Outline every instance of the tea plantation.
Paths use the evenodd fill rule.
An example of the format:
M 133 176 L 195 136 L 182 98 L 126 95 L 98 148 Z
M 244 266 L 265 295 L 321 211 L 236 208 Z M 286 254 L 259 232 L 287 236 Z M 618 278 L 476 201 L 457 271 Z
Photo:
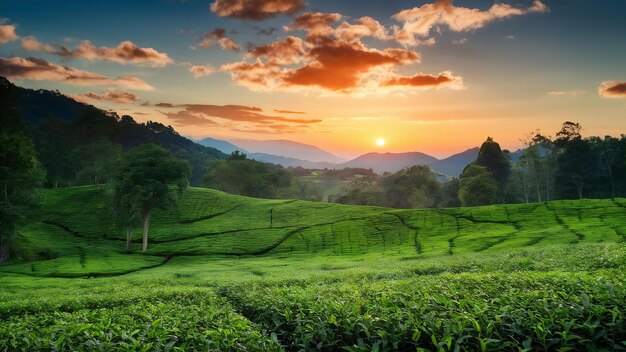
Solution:
M 39 208 L 28 215 L 16 243 L 22 256 L 0 266 L 0 351 L 24 350 L 171 351 L 206 350 L 231 351 L 276 351 L 343 350 L 347 351 L 420 350 L 462 351 L 489 350 L 513 351 L 626 350 L 626 200 L 586 200 L 450 209 L 398 210 L 287 200 L 264 200 L 235 196 L 211 190 L 191 188 L 180 197 L 177 208 L 156 212 L 151 221 L 149 251 L 140 253 L 141 228 L 134 229 L 133 251 L 125 251 L 125 231 L 115 228 L 109 208 L 110 193 L 89 187 L 45 191 Z

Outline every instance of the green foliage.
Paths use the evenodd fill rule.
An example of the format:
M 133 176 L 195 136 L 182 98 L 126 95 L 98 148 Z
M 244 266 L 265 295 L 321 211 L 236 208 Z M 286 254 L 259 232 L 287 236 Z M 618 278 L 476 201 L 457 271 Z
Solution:
M 583 200 L 468 208 L 399 210 L 297 201 L 253 199 L 200 188 L 188 188 L 168 210 L 155 210 L 151 249 L 146 254 L 124 252 L 124 236 L 111 223 L 111 192 L 94 186 L 43 191 L 42 206 L 27 213 L 29 223 L 22 230 L 20 246 L 26 255 L 0 267 L 0 349 L 13 350 L 286 350 L 347 350 L 351 351 L 392 350 L 617 350 L 626 348 L 626 303 L 625 275 L 626 200 Z
M 345 204 L 364 205 L 373 205 L 384 206 L 394 208 L 433 208 L 442 205 L 442 184 L 437 180 L 437 176 L 427 165 L 416 165 L 386 176 L 380 178 L 376 178 L 371 176 L 355 180 L 351 185 L 347 193 L 336 200 L 337 202 Z
M 492 204 L 497 201 L 499 192 L 497 183 L 493 178 L 491 173 L 485 167 L 475 164 L 469 164 L 464 170 L 460 177 L 459 198 L 464 206 L 472 206 Z
M 188 187 L 188 178 L 191 172 L 191 167 L 187 162 L 177 159 L 167 150 L 155 145 L 146 144 L 127 151 L 124 155 L 116 180 L 115 187 L 114 206 L 121 222 L 126 225 L 135 217 L 142 216 L 144 225 L 143 250 L 147 249 L 148 230 L 152 209 L 165 209 L 175 204 L 177 198 L 170 189 L 170 185 L 175 185 L 179 194 Z
M 221 160 L 209 161 L 208 170 L 205 176 L 205 185 L 210 188 L 224 191 L 232 194 L 263 198 L 276 198 L 282 190 L 290 187 L 292 180 L 292 175 L 282 168 L 253 160 L 247 159 L 245 154 L 234 152 L 228 160 L 223 161 Z
M 15 104 L 15 92 L 9 89 L 6 95 L 0 97 L 0 263 L 10 257 L 10 247 L 17 230 L 17 222 L 28 207 L 36 203 L 37 199 L 37 190 L 40 186 L 45 174 L 39 163 L 34 146 L 30 138 L 26 135 Z
M 502 151 L 499 144 L 490 137 L 488 137 L 486 141 L 482 144 L 477 158 L 474 164 L 485 167 L 491 174 L 494 180 L 502 191 L 509 177 L 511 166 L 509 161 Z

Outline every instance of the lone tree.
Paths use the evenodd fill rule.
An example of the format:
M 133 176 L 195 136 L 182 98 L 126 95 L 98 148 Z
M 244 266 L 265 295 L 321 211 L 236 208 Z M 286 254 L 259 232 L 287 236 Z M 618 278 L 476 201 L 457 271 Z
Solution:
M 145 144 L 128 151 L 123 155 L 122 164 L 116 177 L 114 198 L 118 218 L 123 220 L 127 229 L 131 226 L 133 217 L 141 217 L 143 224 L 143 240 L 142 251 L 146 251 L 148 244 L 148 234 L 152 210 L 156 208 L 165 209 L 175 204 L 177 200 L 177 195 L 183 192 L 188 185 L 188 178 L 191 173 L 191 166 L 185 161 L 177 159 L 167 150 L 153 144 Z M 128 234 L 130 238 L 130 230 Z
M 16 93 L 8 81 L 0 79 L 0 212 L 0 263 L 10 257 L 10 244 L 17 231 L 17 225 L 26 207 L 33 205 L 38 200 L 37 191 L 45 177 L 45 172 L 41 167 L 32 141 L 25 133 L 26 129 L 15 105 L 16 100 Z

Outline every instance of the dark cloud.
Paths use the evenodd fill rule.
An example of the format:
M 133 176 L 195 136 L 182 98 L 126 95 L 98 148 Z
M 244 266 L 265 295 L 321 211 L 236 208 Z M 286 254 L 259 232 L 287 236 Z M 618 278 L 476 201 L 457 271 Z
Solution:
M 136 77 L 128 76 L 122 76 L 115 78 L 111 78 L 98 73 L 86 71 L 75 68 L 57 65 L 42 59 L 31 57 L 25 58 L 13 57 L 11 58 L 0 58 L 0 75 L 14 79 L 44 80 L 53 81 L 59 81 L 71 84 L 90 86 L 114 86 L 124 88 L 143 90 L 153 90 L 154 88 L 144 81 Z
M 117 90 L 113 90 L 100 94 L 90 92 L 82 94 L 82 96 L 93 100 L 107 101 L 112 102 L 124 104 L 130 104 L 134 103 L 138 101 L 138 97 L 134 94 L 127 92 Z
M 273 17 L 279 14 L 292 14 L 303 8 L 305 4 L 303 0 L 217 0 L 210 5 L 212 11 L 221 17 L 230 17 L 249 20 L 262 20 Z
M 23 39 L 21 43 L 23 49 L 30 51 L 40 51 L 49 53 L 63 57 L 73 59 L 83 59 L 93 61 L 109 61 L 124 64 L 134 64 L 138 65 L 160 67 L 175 63 L 166 53 L 161 53 L 152 48 L 142 48 L 129 41 L 123 41 L 114 48 L 104 47 L 97 47 L 89 41 L 84 41 L 72 49 L 65 46 L 55 46 L 48 44 L 39 42 L 35 37 L 30 36 Z
M 229 38 L 226 34 L 226 30 L 222 28 L 217 28 L 211 32 L 205 33 L 199 45 L 200 47 L 204 48 L 208 48 L 212 47 L 216 42 L 225 50 L 229 50 L 236 51 L 240 50 L 240 46 L 233 39 Z
M 614 98 L 626 98 L 626 82 L 622 81 L 606 81 L 602 82 L 599 88 L 599 95 L 603 97 Z

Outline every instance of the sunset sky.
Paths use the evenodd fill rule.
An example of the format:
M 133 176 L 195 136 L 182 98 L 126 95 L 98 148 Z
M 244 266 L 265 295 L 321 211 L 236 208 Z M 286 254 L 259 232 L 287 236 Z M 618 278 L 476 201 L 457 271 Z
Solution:
M 139 121 L 155 120 L 172 126 L 182 134 L 193 138 L 246 139 L 286 139 L 312 144 L 347 158 L 371 151 L 420 151 L 441 157 L 479 145 L 489 135 L 508 149 L 517 149 L 524 134 L 539 128 L 552 135 L 566 119 L 582 123 L 585 135 L 626 134 L 626 1 L 612 0 L 433 1 L 399 0 L 362 1 L 350 0 L 220 0 L 86 1 L 0 0 L 0 74 L 23 87 L 53 89 L 101 108 L 132 116 Z M 378 138 L 387 142 L 381 147 Z

